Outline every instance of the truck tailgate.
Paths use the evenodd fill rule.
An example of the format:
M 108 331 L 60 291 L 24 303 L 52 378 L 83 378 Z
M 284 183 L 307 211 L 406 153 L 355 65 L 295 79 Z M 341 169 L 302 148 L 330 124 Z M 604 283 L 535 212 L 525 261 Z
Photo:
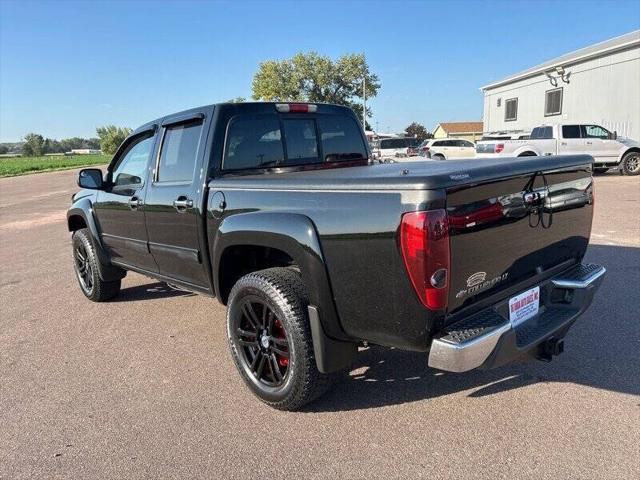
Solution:
M 489 296 L 493 296 L 554 267 L 579 261 L 586 251 L 591 228 L 593 204 L 592 178 L 589 164 L 579 164 L 557 168 L 552 157 L 546 157 L 536 164 L 537 171 L 473 184 L 455 186 L 448 189 L 446 203 L 449 225 L 451 258 L 448 311 L 453 314 Z

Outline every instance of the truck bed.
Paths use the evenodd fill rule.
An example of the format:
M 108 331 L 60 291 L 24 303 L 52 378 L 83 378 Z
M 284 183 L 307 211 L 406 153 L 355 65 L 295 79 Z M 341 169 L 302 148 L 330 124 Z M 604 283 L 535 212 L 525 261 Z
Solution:
M 589 155 L 568 155 L 566 156 L 493 158 L 489 159 L 449 160 L 445 162 L 433 160 L 421 160 L 399 164 L 376 164 L 358 167 L 327 169 L 279 173 L 274 170 L 274 174 L 236 175 L 219 178 L 214 181 L 215 185 L 233 184 L 234 188 L 334 190 L 421 190 L 446 189 L 471 183 L 483 182 L 508 176 L 517 176 L 547 169 L 551 165 L 557 169 L 581 165 L 591 165 L 592 159 Z
M 549 268 L 568 268 L 579 261 L 586 251 L 591 223 L 591 156 L 561 156 L 489 160 L 427 161 L 269 174 L 223 176 L 208 183 L 211 192 L 224 192 L 229 216 L 265 213 L 298 214 L 311 220 L 319 239 L 342 332 L 349 338 L 414 350 L 426 350 L 434 330 L 456 319 L 462 311 L 471 311 L 489 297 L 496 298 Z M 399 229 L 403 215 L 410 211 L 447 209 L 451 250 L 448 309 L 436 312 L 428 311 L 418 298 L 408 276 L 399 245 Z M 525 192 L 534 192 L 555 211 L 552 226 L 530 226 L 531 213 L 521 204 Z M 482 276 L 480 283 L 471 285 L 469 278 L 475 274 Z

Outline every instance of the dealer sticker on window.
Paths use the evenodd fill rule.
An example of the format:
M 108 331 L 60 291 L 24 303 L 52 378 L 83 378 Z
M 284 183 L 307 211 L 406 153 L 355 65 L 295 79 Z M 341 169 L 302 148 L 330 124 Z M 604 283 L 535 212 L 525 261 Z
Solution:
M 514 327 L 537 314 L 539 310 L 539 298 L 540 288 L 536 287 L 519 294 L 509 300 L 509 308 L 510 322 Z

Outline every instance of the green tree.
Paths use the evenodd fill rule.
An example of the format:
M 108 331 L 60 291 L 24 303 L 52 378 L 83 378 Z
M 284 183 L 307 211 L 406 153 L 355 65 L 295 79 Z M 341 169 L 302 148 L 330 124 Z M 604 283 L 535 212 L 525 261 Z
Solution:
M 46 138 L 44 142 L 44 144 L 43 149 L 44 153 L 63 153 L 64 151 L 61 144 L 58 140 L 54 139 Z
M 410 137 L 414 137 L 422 141 L 423 140 L 428 139 L 433 137 L 433 135 L 427 131 L 427 129 L 422 125 L 416 122 L 412 122 L 405 130 L 405 134 Z
M 108 125 L 95 129 L 100 140 L 100 147 L 104 154 L 113 155 L 117 149 L 131 132 L 132 130 L 126 127 L 117 127 L 113 125 Z
M 226 103 L 241 103 L 246 101 L 245 97 L 236 97 L 226 101 Z
M 5 145 L 0 145 L 0 154 L 7 154 L 9 150 L 9 148 Z
M 30 133 L 24 136 L 23 155 L 28 156 L 42 156 L 44 152 L 45 140 L 43 136 L 39 134 L 34 133 Z
M 371 72 L 363 54 L 346 54 L 335 60 L 312 51 L 307 53 L 299 53 L 289 59 L 279 60 L 269 60 L 261 63 L 253 79 L 252 88 L 252 95 L 255 100 L 277 101 L 325 102 L 349 106 L 362 118 L 363 81 L 366 81 L 366 99 L 376 96 L 380 88 L 379 78 Z M 367 108 L 367 117 L 371 116 L 370 108 Z

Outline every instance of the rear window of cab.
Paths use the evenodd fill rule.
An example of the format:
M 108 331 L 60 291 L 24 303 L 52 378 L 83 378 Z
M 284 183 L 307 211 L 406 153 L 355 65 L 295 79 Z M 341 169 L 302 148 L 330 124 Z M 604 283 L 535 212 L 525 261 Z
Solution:
M 359 126 L 353 118 L 343 115 L 280 115 L 275 114 L 239 115 L 231 119 L 228 125 L 223 158 L 223 170 L 236 170 L 319 164 L 325 163 L 365 159 L 369 157 Z

